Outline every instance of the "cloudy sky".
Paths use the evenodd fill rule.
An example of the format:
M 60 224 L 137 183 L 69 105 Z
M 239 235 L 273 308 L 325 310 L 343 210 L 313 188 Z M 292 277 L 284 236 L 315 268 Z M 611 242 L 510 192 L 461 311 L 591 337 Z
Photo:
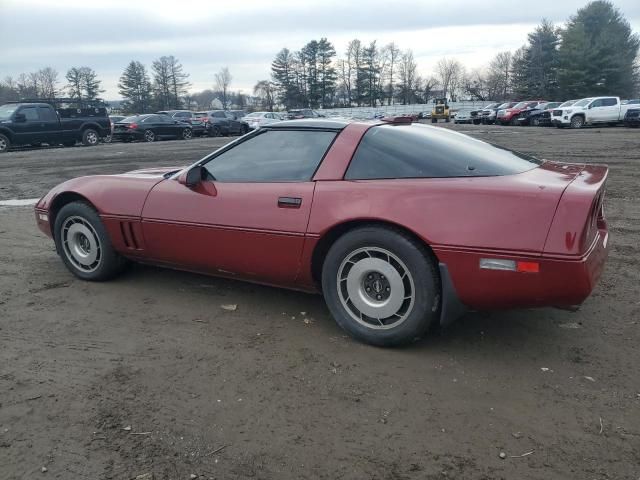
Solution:
M 174 55 L 182 62 L 190 77 L 193 92 L 212 87 L 214 72 L 227 65 L 233 76 L 232 88 L 249 94 L 257 80 L 268 78 L 273 57 L 283 46 L 295 51 L 310 40 L 326 36 L 334 45 L 340 57 L 348 41 L 356 37 L 367 43 L 376 38 L 381 46 L 393 40 L 403 49 L 412 49 L 422 75 L 430 75 L 437 60 L 444 56 L 457 58 L 469 68 L 481 67 L 499 51 L 516 49 L 526 41 L 526 35 L 544 17 L 560 24 L 588 1 L 582 0 L 367 0 L 247 0 L 225 1 L 203 0 L 0 0 L 0 78 L 51 66 L 59 70 L 61 79 L 69 67 L 86 65 L 95 69 L 103 83 L 105 99 L 118 99 L 117 81 L 127 63 L 134 58 L 148 65 L 160 55 Z M 636 32 L 640 31 L 640 0 L 614 0 Z

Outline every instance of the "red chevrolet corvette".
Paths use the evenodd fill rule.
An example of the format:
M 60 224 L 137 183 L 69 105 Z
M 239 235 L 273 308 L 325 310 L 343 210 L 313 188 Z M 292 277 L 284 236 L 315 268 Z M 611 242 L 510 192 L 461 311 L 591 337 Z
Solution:
M 403 344 L 423 335 L 432 324 L 446 324 L 466 310 L 553 306 L 574 307 L 586 300 L 601 273 L 607 254 L 608 232 L 603 210 L 607 166 L 547 162 L 441 128 L 408 123 L 407 118 L 368 123 L 327 120 L 296 120 L 272 124 L 239 138 L 188 167 L 145 169 L 119 175 L 79 177 L 56 186 L 36 204 L 38 228 L 54 239 L 58 253 L 69 270 L 83 280 L 106 280 L 120 273 L 130 260 L 306 291 L 321 291 L 337 323 L 358 340 L 385 346 Z

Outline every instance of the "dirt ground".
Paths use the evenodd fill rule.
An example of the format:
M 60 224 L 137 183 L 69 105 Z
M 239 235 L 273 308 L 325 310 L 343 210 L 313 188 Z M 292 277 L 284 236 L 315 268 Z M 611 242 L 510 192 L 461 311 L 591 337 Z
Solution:
M 0 479 L 115 479 L 179 479 L 202 478 L 229 479 L 639 479 L 640 464 L 640 131 L 621 128 L 570 130 L 520 127 L 450 126 L 475 136 L 551 160 L 608 163 L 611 169 L 606 202 L 612 248 L 605 274 L 591 298 L 575 313 L 551 309 L 469 314 L 443 332 L 404 349 L 380 349 L 359 344 L 344 335 L 331 319 L 321 297 L 143 266 L 110 283 L 88 283 L 73 278 L 56 255 L 52 243 L 36 230 L 31 207 L 0 207 Z M 37 197 L 62 180 L 89 173 L 115 173 L 143 166 L 189 164 L 227 139 L 197 139 L 192 141 L 11 152 L 0 156 L 0 200 Z M 220 306 L 237 303 L 235 312 Z

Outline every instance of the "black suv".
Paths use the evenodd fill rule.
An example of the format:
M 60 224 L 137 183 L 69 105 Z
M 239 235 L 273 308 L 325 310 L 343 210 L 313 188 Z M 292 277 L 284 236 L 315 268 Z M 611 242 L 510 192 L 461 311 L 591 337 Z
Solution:
M 167 115 L 175 120 L 188 123 L 191 125 L 193 134 L 195 136 L 201 136 L 209 134 L 208 127 L 207 123 L 202 120 L 202 118 L 198 118 L 197 114 L 188 110 L 170 110 L 166 111 L 160 111 L 155 113 Z
M 234 114 L 228 111 L 220 110 L 209 110 L 211 111 L 196 112 L 195 115 L 198 119 L 204 120 L 208 125 L 208 131 L 210 136 L 230 135 L 232 134 L 245 135 L 249 130 L 249 126 L 247 122 L 238 120 Z
M 107 114 L 106 107 L 101 101 L 89 102 L 81 102 L 70 99 L 55 99 L 49 100 L 37 99 L 10 103 L 0 106 L 0 153 L 6 152 L 11 146 L 31 145 L 38 146 L 42 144 L 72 146 L 79 140 L 86 146 L 94 146 L 98 144 L 101 138 L 109 136 L 111 132 L 111 125 Z

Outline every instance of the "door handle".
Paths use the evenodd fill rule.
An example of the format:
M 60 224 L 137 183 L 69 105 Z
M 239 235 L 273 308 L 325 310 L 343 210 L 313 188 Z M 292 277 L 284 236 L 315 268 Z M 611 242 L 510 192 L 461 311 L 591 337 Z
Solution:
M 278 200 L 278 207 L 281 208 L 300 208 L 300 207 L 302 203 L 302 198 L 296 197 L 279 197 Z

